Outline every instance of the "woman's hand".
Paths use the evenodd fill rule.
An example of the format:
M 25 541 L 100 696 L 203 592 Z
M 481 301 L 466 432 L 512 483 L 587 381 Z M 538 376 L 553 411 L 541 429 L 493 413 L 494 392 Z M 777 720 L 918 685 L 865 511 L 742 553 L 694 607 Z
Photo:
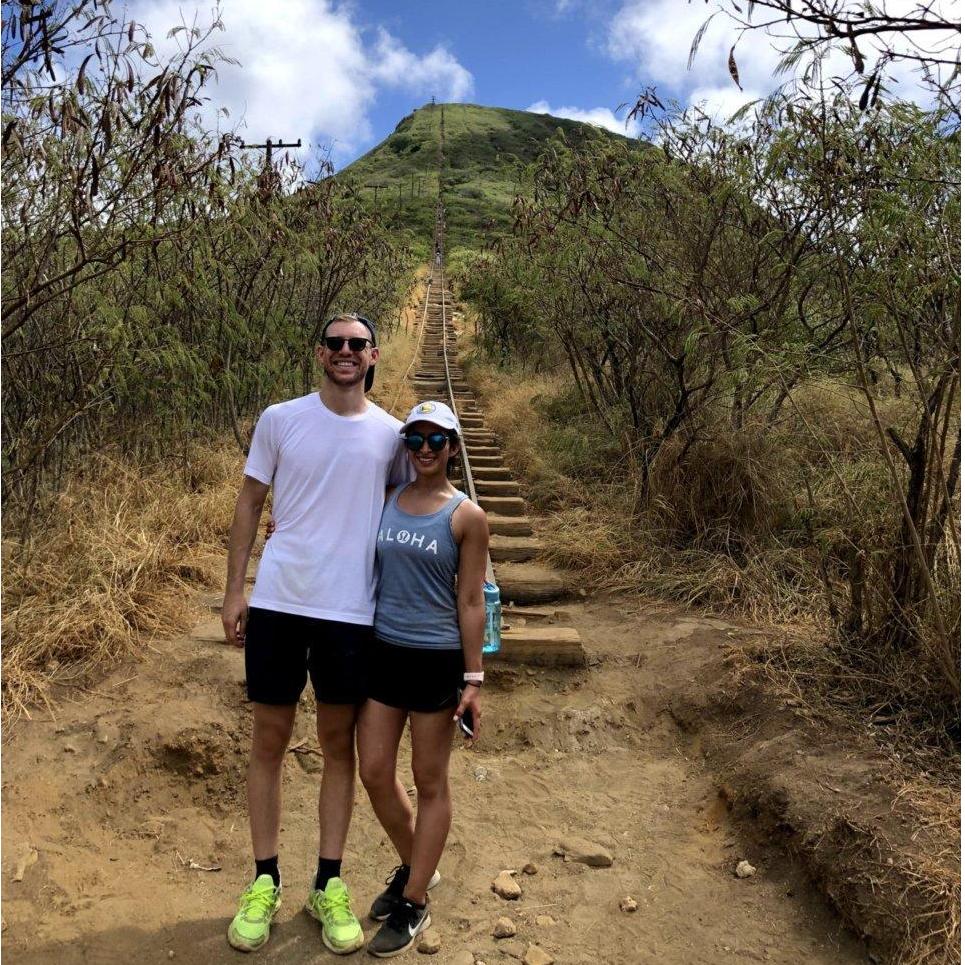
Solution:
M 473 723 L 473 733 L 471 739 L 474 743 L 480 735 L 482 713 L 481 698 L 481 687 L 467 683 L 463 690 L 461 699 L 453 717 L 454 723 L 458 721 L 468 709 Z

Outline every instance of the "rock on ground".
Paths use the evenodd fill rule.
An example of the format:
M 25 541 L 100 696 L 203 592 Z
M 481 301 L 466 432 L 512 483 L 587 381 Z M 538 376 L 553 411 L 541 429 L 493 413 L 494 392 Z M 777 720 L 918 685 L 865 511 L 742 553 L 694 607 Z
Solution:
M 507 900 L 516 900 L 521 896 L 522 892 L 521 888 L 509 872 L 504 870 L 500 872 L 496 878 L 492 883 L 491 887 L 494 892 L 501 897 Z
M 568 837 L 561 840 L 553 853 L 563 856 L 564 860 L 581 863 L 593 867 L 610 867 L 613 863 L 613 856 L 606 848 L 582 838 L 574 837 Z
M 554 958 L 539 946 L 530 944 L 522 960 L 525 965 L 554 965 Z
M 746 860 L 740 860 L 735 869 L 735 875 L 739 878 L 747 878 L 753 876 L 756 872 L 757 869 Z
M 637 901 L 632 896 L 625 896 L 620 902 L 620 910 L 626 913 L 632 913 L 637 911 L 638 907 Z
M 421 939 L 418 944 L 417 949 L 421 954 L 435 954 L 441 949 L 442 945 L 441 939 L 438 933 L 434 929 L 430 928 L 422 934 Z
M 499 944 L 499 951 L 508 956 L 515 959 L 522 960 L 526 952 L 526 948 L 520 941 L 511 940 L 502 942 Z
M 515 936 L 517 932 L 516 926 L 512 920 L 507 917 L 503 916 L 497 919 L 492 932 L 494 938 L 498 939 L 509 938 Z

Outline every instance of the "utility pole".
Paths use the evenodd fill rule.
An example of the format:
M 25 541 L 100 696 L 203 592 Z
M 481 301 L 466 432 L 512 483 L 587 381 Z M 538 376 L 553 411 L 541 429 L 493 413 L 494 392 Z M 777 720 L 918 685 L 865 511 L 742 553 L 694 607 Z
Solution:
M 272 165 L 272 155 L 274 149 L 291 148 L 299 148 L 303 145 L 300 137 L 297 142 L 291 143 L 283 143 L 280 138 L 274 144 L 269 137 L 264 144 L 242 144 L 243 149 L 266 150 L 266 156 L 265 167 L 269 169 Z

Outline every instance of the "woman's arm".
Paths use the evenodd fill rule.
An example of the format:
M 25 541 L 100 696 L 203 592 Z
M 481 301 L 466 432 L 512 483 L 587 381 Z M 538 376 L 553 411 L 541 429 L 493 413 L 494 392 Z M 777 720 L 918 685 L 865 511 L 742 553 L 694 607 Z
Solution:
M 466 671 L 482 671 L 482 650 L 485 626 L 485 604 L 483 592 L 489 541 L 488 522 L 485 511 L 467 499 L 457 510 L 453 517 L 454 531 L 460 549 L 457 597 L 458 620 Z M 464 687 L 462 700 L 455 714 L 455 720 L 468 708 L 472 708 L 474 739 L 478 739 L 481 715 L 480 687 L 469 685 Z

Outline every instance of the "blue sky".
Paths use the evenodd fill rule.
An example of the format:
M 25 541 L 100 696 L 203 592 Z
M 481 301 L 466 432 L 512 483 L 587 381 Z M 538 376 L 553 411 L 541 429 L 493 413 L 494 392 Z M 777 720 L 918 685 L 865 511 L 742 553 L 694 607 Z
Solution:
M 211 124 L 236 128 L 247 140 L 258 141 L 268 136 L 322 146 L 340 168 L 385 138 L 404 115 L 432 98 L 544 112 L 626 130 L 616 108 L 652 83 L 662 98 L 703 105 L 713 114 L 725 117 L 749 100 L 765 96 L 776 86 L 777 45 L 761 34 L 748 35 L 737 48 L 743 90 L 737 89 L 727 70 L 727 53 L 738 38 L 736 24 L 720 13 L 706 32 L 692 69 L 686 65 L 692 40 L 707 17 L 715 12 L 719 0 L 460 0 L 445 3 L 389 0 L 220 0 L 221 29 L 210 40 L 240 64 L 222 66 L 207 109 Z M 194 0 L 128 0 L 128 14 L 148 29 L 161 53 L 171 52 L 183 36 L 167 38 L 169 28 L 183 22 L 211 23 L 211 8 Z M 850 60 L 831 57 L 826 71 L 850 71 Z M 908 77 L 897 77 L 899 87 L 909 84 Z
M 552 0 L 496 0 L 445 4 L 417 3 L 402 5 L 386 0 L 372 0 L 360 7 L 366 18 L 381 23 L 412 50 L 429 49 L 441 44 L 474 75 L 473 102 L 522 110 L 538 102 L 590 110 L 601 107 L 612 110 L 635 95 L 639 86 L 625 62 L 616 61 L 607 51 L 599 17 L 609 5 L 597 2 L 592 17 L 583 6 L 560 11 Z M 371 113 L 378 130 L 387 132 L 412 105 L 414 99 L 388 90 Z

